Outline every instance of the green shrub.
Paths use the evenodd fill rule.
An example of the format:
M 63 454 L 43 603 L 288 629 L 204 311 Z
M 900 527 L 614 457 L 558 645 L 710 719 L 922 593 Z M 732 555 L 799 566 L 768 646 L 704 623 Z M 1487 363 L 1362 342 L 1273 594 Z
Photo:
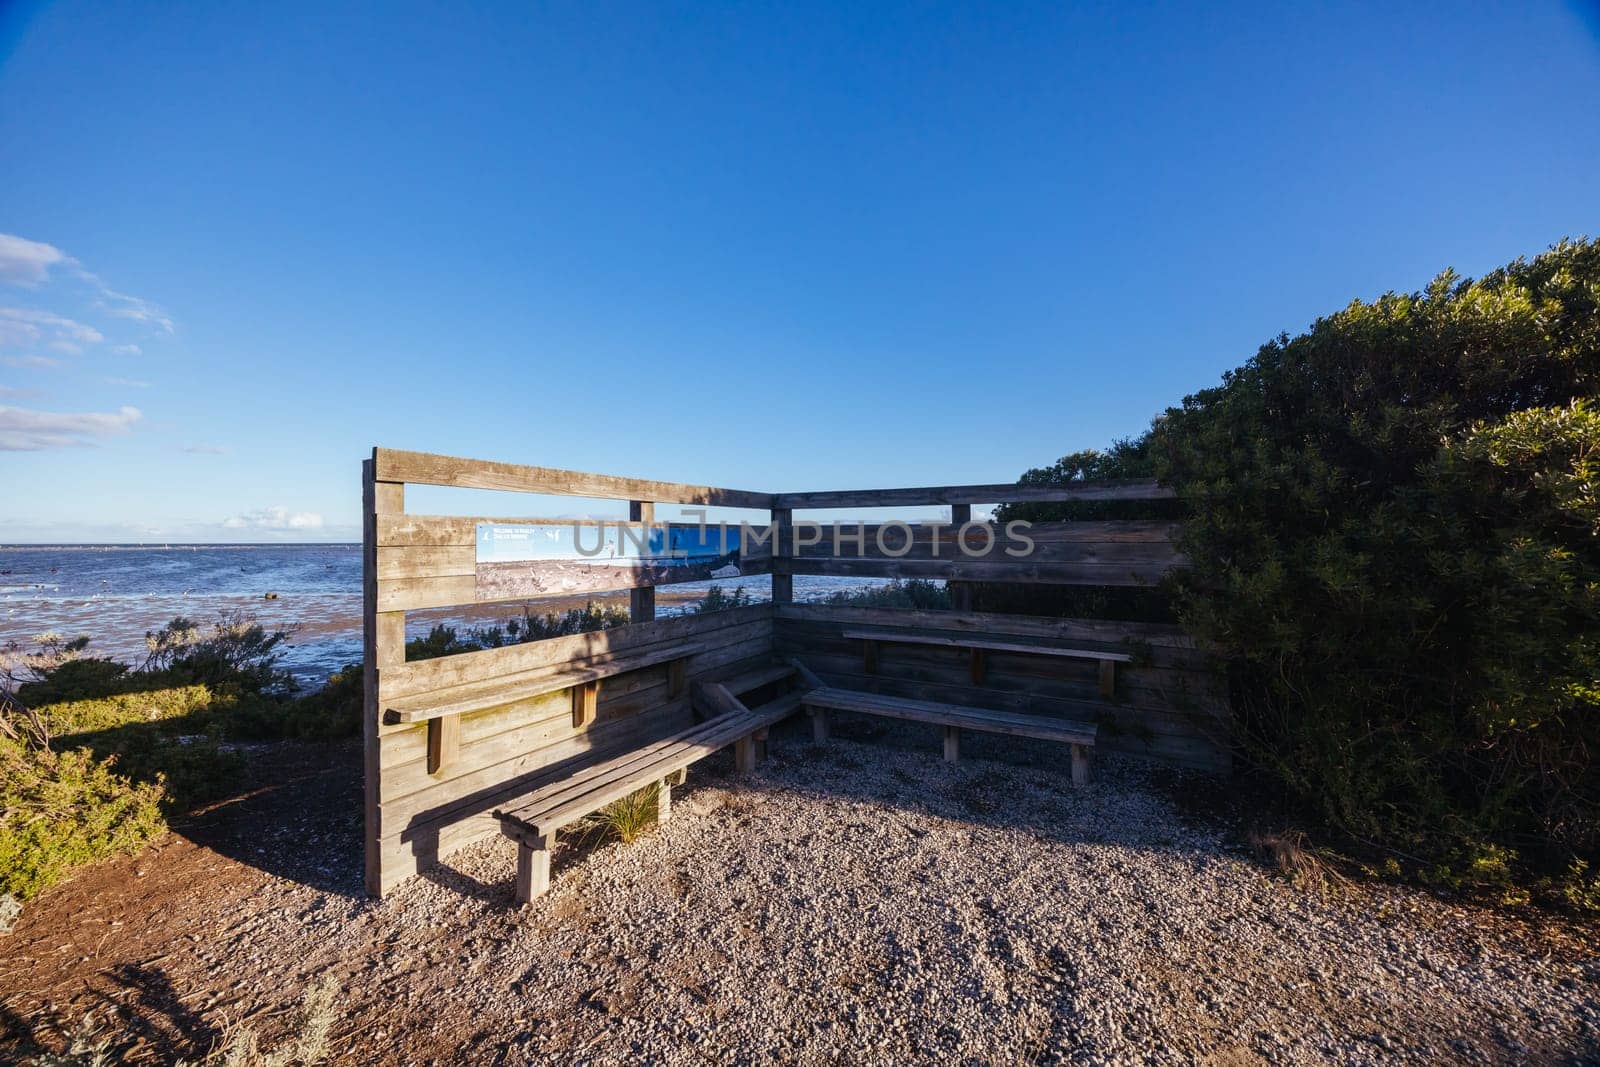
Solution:
M 1423 292 L 1354 303 L 1299 336 L 1269 342 L 1251 361 L 1159 419 L 1145 445 L 1159 477 L 1177 489 L 1186 511 L 1181 545 L 1193 565 L 1174 582 L 1181 620 L 1228 659 L 1244 751 L 1298 801 L 1356 837 L 1389 850 L 1438 882 L 1499 891 L 1532 868 L 1558 872 L 1594 858 L 1600 845 L 1600 782 L 1592 755 L 1600 744 L 1600 523 L 1595 497 L 1600 416 L 1588 402 L 1600 380 L 1600 244 L 1581 240 L 1469 282 L 1444 273 Z
M 713 585 L 692 609 L 693 613 L 704 614 L 748 606 L 751 602 L 748 592 L 743 586 L 734 587 L 731 593 L 725 591 L 723 587 Z

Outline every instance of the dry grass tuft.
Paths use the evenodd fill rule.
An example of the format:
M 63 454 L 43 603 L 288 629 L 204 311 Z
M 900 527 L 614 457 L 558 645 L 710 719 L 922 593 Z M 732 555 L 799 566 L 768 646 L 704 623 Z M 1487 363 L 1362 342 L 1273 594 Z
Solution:
M 1302 889 L 1319 895 L 1348 887 L 1351 881 L 1334 867 L 1332 853 L 1311 847 L 1305 834 L 1295 829 L 1273 830 L 1257 829 L 1248 834 L 1248 842 L 1257 858 L 1291 883 Z

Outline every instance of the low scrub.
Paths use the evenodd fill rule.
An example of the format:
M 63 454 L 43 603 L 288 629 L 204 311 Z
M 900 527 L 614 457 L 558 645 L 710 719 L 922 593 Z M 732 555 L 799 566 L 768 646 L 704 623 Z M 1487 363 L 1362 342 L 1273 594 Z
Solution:
M 284 633 L 268 632 L 247 617 L 229 614 L 207 629 L 181 618 L 146 636 L 150 655 L 137 667 L 87 655 L 90 639 L 44 635 L 33 650 L 8 647 L 0 707 L 0 891 L 25 900 L 85 864 L 116 853 L 134 851 L 165 830 L 168 818 L 235 791 L 247 765 L 237 746 L 240 741 L 290 738 L 331 739 L 359 733 L 362 676 L 358 666 L 338 672 L 322 690 L 301 696 L 278 664 Z

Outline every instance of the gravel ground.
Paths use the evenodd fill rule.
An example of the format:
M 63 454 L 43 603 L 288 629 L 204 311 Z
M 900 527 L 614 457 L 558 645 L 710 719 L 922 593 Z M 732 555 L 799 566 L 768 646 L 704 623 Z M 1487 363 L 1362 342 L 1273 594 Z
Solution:
M 345 860 L 323 880 L 253 871 L 226 893 L 200 894 L 189 918 L 144 915 L 155 936 L 181 944 L 153 964 L 124 962 L 99 997 L 120 1005 L 123 1030 L 146 1035 L 129 1055 L 158 1058 L 214 1045 L 230 1020 L 248 1019 L 269 1047 L 310 979 L 331 973 L 342 987 L 334 1044 L 348 1062 L 619 1063 L 1281 1063 L 1600 1062 L 1600 957 L 1576 937 L 1402 889 L 1358 888 L 1319 898 L 1270 875 L 1244 853 L 1227 825 L 1184 818 L 1171 797 L 1198 784 L 1170 770 L 1105 756 L 1092 789 L 1074 792 L 1057 748 L 967 737 L 960 766 L 942 763 L 932 730 L 847 721 L 824 750 L 790 730 L 775 735 L 769 760 L 752 777 L 733 779 L 725 753 L 693 770 L 668 823 L 631 844 L 558 852 L 552 891 L 527 910 L 509 906 L 515 855 L 507 842 L 483 842 L 379 904 L 359 899 Z M 26 975 L 16 968 L 0 976 L 11 1018 L 31 1018 L 40 1047 L 53 1043 L 40 1018 L 68 1019 L 83 1003 L 64 988 L 38 1009 L 11 994 Z M 49 966 L 48 944 L 34 938 L 35 969 Z M 140 902 L 129 901 L 117 922 L 140 922 Z

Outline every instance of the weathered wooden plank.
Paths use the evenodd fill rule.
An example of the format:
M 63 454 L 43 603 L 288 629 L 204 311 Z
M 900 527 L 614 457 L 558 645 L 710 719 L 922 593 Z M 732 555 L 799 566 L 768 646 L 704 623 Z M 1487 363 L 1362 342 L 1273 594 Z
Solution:
M 922 561 L 939 560 L 966 563 L 1010 564 L 1080 563 L 1110 565 L 1160 564 L 1170 567 L 1183 565 L 1187 560 L 1170 541 L 1148 540 L 1094 541 L 1083 539 L 1027 540 L 1000 535 L 992 537 L 974 528 L 963 543 L 954 536 L 919 539 L 908 543 L 899 531 L 886 530 L 881 538 L 874 534 L 864 534 L 857 541 L 853 528 L 824 526 L 820 530 L 821 541 L 798 545 L 795 555 L 802 559 L 825 558 Z M 808 541 L 818 533 L 810 532 L 802 539 Z
M 378 806 L 381 784 L 379 714 L 380 671 L 404 659 L 404 615 L 384 612 L 379 606 L 377 562 L 377 523 L 382 516 L 404 511 L 404 485 L 377 480 L 374 460 L 365 460 L 362 466 L 363 507 L 363 735 L 364 879 L 368 892 L 382 896 L 387 883 L 380 837 Z
M 630 622 L 638 623 L 652 620 L 655 616 L 655 590 L 653 586 L 631 589 L 629 602 Z M 629 507 L 629 521 L 647 526 L 654 522 L 654 503 L 647 501 L 631 501 Z
M 790 509 L 1009 503 L 1173 499 L 1176 493 L 1152 480 L 1129 480 L 1117 482 L 1084 483 L 1070 487 L 1009 484 L 999 484 L 785 493 L 776 494 L 770 506 Z
M 1130 662 L 1134 657 L 1129 653 L 1107 649 L 1093 649 L 1001 640 L 973 635 L 950 635 L 927 632 L 914 632 L 886 629 L 846 629 L 842 635 L 847 639 L 868 640 L 887 643 L 915 644 L 995 651 L 1005 651 L 1034 655 L 1116 662 Z
M 658 481 L 390 449 L 378 448 L 373 452 L 377 478 L 382 481 L 625 500 L 647 500 L 672 503 L 767 509 L 773 506 L 773 494 Z
M 609 658 L 597 663 L 575 659 L 556 671 L 541 670 L 522 675 L 502 675 L 387 701 L 384 708 L 386 720 L 393 722 L 418 722 L 437 717 L 479 710 L 538 696 L 554 690 L 585 686 L 618 674 L 693 656 L 708 650 L 710 646 L 696 641 L 666 644 Z
M 445 545 L 390 547 L 380 545 L 377 550 L 378 579 L 384 583 L 398 579 L 432 578 L 475 574 L 475 546 Z
M 597 527 L 612 529 L 629 524 L 622 519 L 582 519 L 560 518 L 451 516 L 398 514 L 379 516 L 377 530 L 379 547 L 475 546 L 477 524 L 524 525 L 591 529 Z M 751 544 L 760 539 L 761 545 L 752 553 L 753 559 L 770 555 L 771 538 L 764 523 L 751 523 Z M 699 522 L 667 522 L 659 524 L 668 528 L 699 529 Z M 1084 536 L 1083 540 L 1117 540 L 1114 536 L 1094 537 Z M 585 534 L 585 545 L 591 544 L 590 535 Z M 730 530 L 739 528 L 737 524 L 730 524 Z
M 380 581 L 378 594 L 380 610 L 407 611 L 481 603 L 524 601 L 531 599 L 527 592 L 508 585 L 502 594 L 485 588 L 472 571 L 465 574 L 422 578 L 398 578 Z M 706 575 L 693 573 L 691 568 L 641 568 L 595 566 L 586 571 L 580 584 L 562 588 L 559 595 L 585 595 L 636 588 L 704 581 Z M 742 575 L 766 574 L 771 565 L 770 559 L 741 560 L 740 571 Z
M 897 697 L 872 692 L 826 688 L 805 692 L 802 702 L 807 706 L 948 725 L 1015 736 L 1093 745 L 1097 729 L 1095 723 L 1054 718 L 1049 716 L 1017 714 L 996 709 L 952 704 L 929 700 Z
M 433 775 L 449 769 L 459 757 L 461 730 L 460 715 L 452 714 L 430 720 L 427 725 L 428 762 L 428 774 Z
M 1121 564 L 1012 562 L 1008 563 L 959 560 L 933 560 L 803 557 L 775 559 L 772 564 L 774 573 L 796 575 L 818 575 L 1001 582 L 1023 584 L 1085 585 L 1129 587 L 1153 586 L 1173 567 L 1162 563 L 1134 562 Z
M 397 665 L 381 674 L 384 699 L 392 699 L 428 690 L 439 689 L 476 679 L 543 668 L 559 668 L 572 659 L 593 659 L 640 649 L 655 643 L 693 638 L 715 642 L 711 635 L 722 630 L 753 626 L 770 631 L 772 608 L 769 604 L 757 604 L 722 612 L 684 615 L 611 629 L 513 645 Z
M 1089 619 L 1062 619 L 998 613 L 892 609 L 798 603 L 774 608 L 778 620 L 846 625 L 869 625 L 1038 636 L 1065 642 L 1077 640 L 1112 642 L 1131 639 L 1153 646 L 1192 650 L 1199 648 L 1197 642 L 1176 625 Z

